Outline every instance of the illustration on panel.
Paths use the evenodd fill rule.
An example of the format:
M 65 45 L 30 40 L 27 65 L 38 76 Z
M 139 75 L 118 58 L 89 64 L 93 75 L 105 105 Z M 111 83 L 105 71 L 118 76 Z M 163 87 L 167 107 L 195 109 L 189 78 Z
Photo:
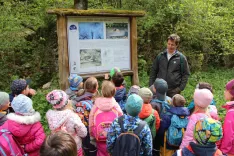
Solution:
M 101 56 L 101 49 L 80 49 L 80 68 L 87 68 L 96 66 L 100 66 L 102 65 Z
M 106 39 L 128 39 L 128 23 L 106 23 Z
M 80 22 L 78 23 L 79 27 L 79 39 L 81 40 L 85 40 L 100 39 L 104 39 L 103 26 L 103 22 Z

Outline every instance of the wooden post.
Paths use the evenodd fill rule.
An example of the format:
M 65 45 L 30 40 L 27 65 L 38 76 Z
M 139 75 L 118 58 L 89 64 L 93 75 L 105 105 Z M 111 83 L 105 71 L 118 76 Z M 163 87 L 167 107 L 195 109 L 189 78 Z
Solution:
M 137 24 L 136 17 L 131 17 L 130 20 L 130 25 L 131 29 L 130 27 L 131 32 L 130 36 L 131 36 L 130 40 L 131 50 L 131 64 L 133 73 L 132 80 L 132 85 L 139 85 L 138 68 L 138 62 L 137 45 Z
M 57 27 L 58 45 L 58 57 L 59 71 L 60 87 L 63 91 L 64 90 L 67 88 L 68 88 L 68 84 L 69 68 L 68 52 L 68 48 L 67 31 L 67 20 L 66 16 L 61 15 L 57 15 Z

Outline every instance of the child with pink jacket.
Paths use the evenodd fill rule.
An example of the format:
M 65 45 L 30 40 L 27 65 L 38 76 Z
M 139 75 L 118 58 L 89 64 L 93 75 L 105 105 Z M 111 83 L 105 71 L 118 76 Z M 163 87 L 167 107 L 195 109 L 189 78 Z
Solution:
M 234 79 L 230 81 L 226 84 L 226 85 L 224 94 L 225 98 L 228 102 L 223 106 L 221 106 L 227 110 L 227 111 L 224 122 L 223 129 L 223 138 L 222 138 L 220 147 L 219 147 L 221 151 L 229 156 L 234 156 Z
M 69 98 L 67 94 L 64 91 L 60 90 L 54 90 L 47 94 L 46 98 L 49 103 L 53 105 L 54 110 L 50 110 L 46 113 L 46 117 L 48 121 L 49 127 L 52 132 L 53 133 L 61 130 L 66 132 L 70 134 L 74 139 L 77 145 L 77 155 L 79 156 L 83 156 L 82 145 L 82 138 L 84 138 L 87 134 L 87 129 L 83 123 L 82 122 L 80 118 L 72 109 L 71 102 L 68 98 Z
M 114 97 L 116 91 L 115 87 L 113 83 L 109 81 L 104 81 L 102 84 L 102 96 L 104 97 L 100 97 L 96 99 L 94 105 L 91 110 L 89 117 L 89 130 L 91 138 L 90 140 L 92 140 L 96 137 L 98 137 L 95 134 L 95 130 L 93 129 L 99 125 L 95 125 L 95 121 L 98 121 L 94 118 L 98 116 L 96 114 L 104 112 L 112 112 L 114 113 L 116 117 L 122 116 L 123 114 L 123 113 L 119 105 L 116 101 Z M 109 155 L 107 151 L 106 144 L 106 140 L 100 140 L 102 141 L 96 140 L 97 150 L 98 148 L 97 155 L 98 156 L 107 156 Z M 107 118 L 103 119 L 103 122 L 109 117 L 105 116 Z M 107 132 L 103 132 L 106 133 L 107 136 Z M 114 122 L 114 119 L 113 120 Z
M 182 142 L 180 146 L 180 150 L 181 149 L 188 146 L 190 142 L 195 142 L 193 134 L 194 127 L 197 121 L 205 118 L 210 117 L 210 115 L 207 110 L 207 109 L 209 105 L 213 99 L 213 95 L 210 90 L 206 89 L 196 89 L 194 93 L 194 98 L 195 108 L 194 113 L 190 116 L 188 125 L 187 126 L 186 130 L 184 134 Z
M 6 129 L 12 133 L 15 137 L 16 139 L 23 148 L 24 152 L 30 156 L 40 156 L 39 151 L 46 137 L 41 123 L 40 122 L 41 118 L 40 113 L 35 111 L 33 108 L 32 104 L 32 100 L 28 97 L 22 94 L 19 94 L 19 95 L 15 97 L 11 103 L 11 105 L 15 113 L 9 113 L 7 116 L 7 121 L 2 125 L 0 129 Z

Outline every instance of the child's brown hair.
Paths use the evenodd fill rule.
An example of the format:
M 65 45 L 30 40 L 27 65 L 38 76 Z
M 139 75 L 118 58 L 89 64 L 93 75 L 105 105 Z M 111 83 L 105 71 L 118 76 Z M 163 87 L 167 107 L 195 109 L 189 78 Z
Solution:
M 103 97 L 108 97 L 106 98 L 113 97 L 114 96 L 116 91 L 115 86 L 112 82 L 108 81 L 103 81 L 102 86 L 102 93 Z
M 212 85 L 206 82 L 199 82 L 197 86 L 198 89 L 207 89 L 211 91 L 212 94 L 213 92 L 213 90 Z
M 40 150 L 40 156 L 77 156 L 77 146 L 75 141 L 72 136 L 69 135 L 69 134 L 62 131 L 58 131 L 58 132 L 50 134 L 45 140 Z
M 181 95 L 179 94 L 175 94 L 172 98 L 172 105 L 176 107 L 184 107 L 184 106 L 186 102 L 185 98 Z
M 85 91 L 89 92 L 94 93 L 97 91 L 98 86 L 98 82 L 96 78 L 94 77 L 90 77 L 85 81 L 84 86 Z
M 122 84 L 124 80 L 124 78 L 121 72 L 115 72 L 115 73 L 112 78 L 112 80 L 115 85 L 115 87 L 120 87 Z

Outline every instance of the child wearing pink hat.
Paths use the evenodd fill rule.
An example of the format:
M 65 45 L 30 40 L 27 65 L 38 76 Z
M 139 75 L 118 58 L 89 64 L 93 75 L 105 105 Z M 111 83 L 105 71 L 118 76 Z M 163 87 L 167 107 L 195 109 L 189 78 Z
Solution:
M 195 108 L 194 112 L 189 119 L 189 123 L 188 124 L 185 132 L 183 138 L 182 142 L 180 146 L 180 150 L 181 149 L 188 146 L 190 142 L 195 142 L 193 134 L 194 127 L 197 121 L 205 118 L 210 117 L 210 115 L 207 110 L 207 109 L 209 105 L 213 99 L 213 95 L 210 90 L 206 89 L 196 89 L 194 93 L 194 98 Z
M 87 134 L 87 129 L 83 123 L 82 122 L 80 118 L 76 113 L 72 111 L 71 101 L 69 99 L 68 101 L 68 96 L 64 91 L 60 90 L 53 90 L 53 91 L 47 94 L 46 98 L 49 103 L 53 105 L 54 110 L 50 110 L 46 113 L 46 117 L 48 121 L 50 130 L 52 131 L 52 133 L 59 131 L 64 131 L 70 134 L 74 139 L 77 145 L 78 155 L 78 156 L 82 156 L 83 155 L 82 148 L 82 138 L 84 138 Z
M 233 145 L 234 139 L 234 103 L 234 79 L 230 81 L 226 84 L 224 95 L 225 96 L 225 100 L 229 101 L 223 106 L 221 106 L 227 110 L 227 111 L 224 122 L 223 129 L 223 137 L 221 141 L 220 149 L 221 151 L 229 156 L 234 156 L 234 143 Z

